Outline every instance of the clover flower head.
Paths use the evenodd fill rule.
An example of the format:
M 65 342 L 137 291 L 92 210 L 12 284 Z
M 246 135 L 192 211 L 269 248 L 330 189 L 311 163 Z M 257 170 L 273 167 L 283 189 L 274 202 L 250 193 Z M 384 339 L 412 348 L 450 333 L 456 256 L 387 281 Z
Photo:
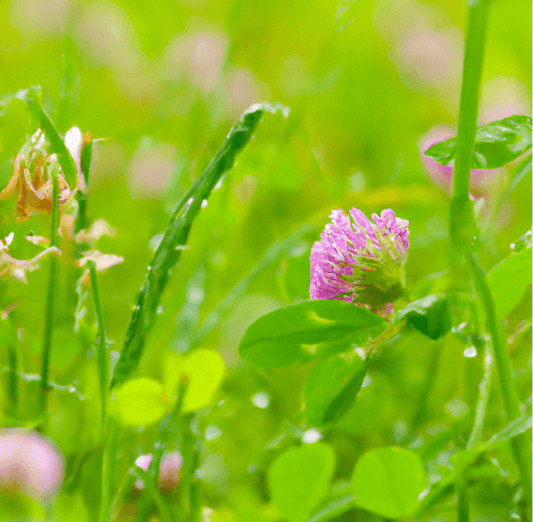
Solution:
M 359 305 L 375 311 L 384 310 L 390 313 L 391 307 L 390 303 L 402 295 L 404 283 L 404 266 L 409 245 L 408 221 L 396 217 L 392 209 L 383 210 L 380 215 L 372 214 L 373 223 L 360 209 L 352 208 L 348 214 L 342 210 L 333 210 L 330 216 L 331 223 L 327 224 L 321 235 L 321 240 L 314 243 L 311 252 L 311 270 L 310 293 L 311 299 L 339 299 Z
M 56 446 L 48 439 L 33 431 L 18 429 L 1 429 L 0 434 L 0 495 L 8 491 L 21 492 L 26 494 L 38 501 L 46 503 L 51 501 L 58 492 L 61 486 L 64 474 L 64 459 Z

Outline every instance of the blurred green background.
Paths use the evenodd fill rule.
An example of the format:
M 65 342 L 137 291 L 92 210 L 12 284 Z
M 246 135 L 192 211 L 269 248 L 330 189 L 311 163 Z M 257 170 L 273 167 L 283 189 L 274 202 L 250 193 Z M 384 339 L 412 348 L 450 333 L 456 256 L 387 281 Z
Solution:
M 94 147 L 88 208 L 90 219 L 103 218 L 117 231 L 115 237 L 102 237 L 98 249 L 124 257 L 124 262 L 100 275 L 105 320 L 114 351 L 120 351 L 137 291 L 152 253 L 149 241 L 164 230 L 174 204 L 202 171 L 244 109 L 258 101 L 278 101 L 292 108 L 289 119 L 267 115 L 225 182 L 193 225 L 188 248 L 175 268 L 138 374 L 163 379 L 164 351 L 189 349 L 195 327 L 262 260 L 270 246 L 309 222 L 312 226 L 278 256 L 271 256 L 195 345 L 220 350 L 228 369 L 217 398 L 225 401 L 201 417 L 201 428 L 214 436 L 204 444 L 205 504 L 215 510 L 214 520 L 279 520 L 266 495 L 264 473 L 277 450 L 263 450 L 298 414 L 306 366 L 259 373 L 239 359 L 236 348 L 247 326 L 259 316 L 283 304 L 308 297 L 309 251 L 333 208 L 357 207 L 370 214 L 391 206 L 399 217 L 410 220 L 411 244 L 406 270 L 413 297 L 459 285 L 442 271 L 449 269 L 448 194 L 427 175 L 420 154 L 425 135 L 438 125 L 456 123 L 461 75 L 466 2 L 393 0 L 255 2 L 243 0 L 128 1 L 16 0 L 0 2 L 0 96 L 37 84 L 43 85 L 43 104 L 63 134 L 73 125 L 101 140 Z M 381 445 L 410 443 L 420 450 L 435 477 L 467 435 L 481 370 L 481 357 L 463 357 L 464 346 L 451 335 L 436 344 L 414 332 L 397 338 L 370 370 L 371 384 L 364 388 L 346 418 L 325 436 L 337 451 L 336 478 L 346 478 L 361 452 Z M 98 412 L 95 354 L 73 333 L 76 271 L 64 240 L 51 376 L 58 384 L 75 384 L 86 398 L 82 406 L 75 394 L 56 392 L 46 433 L 59 447 L 67 460 L 67 478 L 58 502 L 62 520 L 93 520 L 98 491 L 90 482 L 98 470 L 98 453 L 93 450 L 99 431 L 92 419 Z M 531 110 L 531 3 L 525 0 L 493 0 L 490 14 L 479 121 L 483 123 Z M 525 178 L 500 210 L 496 204 L 517 169 L 513 166 L 488 176 L 477 189 L 486 201 L 480 211 L 484 243 L 483 267 L 488 269 L 510 252 L 509 245 L 531 227 L 531 176 Z M 0 310 L 17 301 L 11 317 L 20 339 L 23 372 L 39 373 L 47 271 L 43 268 L 28 275 L 28 284 L 0 280 Z M 34 129 L 22 104 L 12 103 L 0 124 L 0 190 L 12 176 L 12 159 Z M 37 254 L 38 248 L 24 241 L 24 232 L 48 235 L 49 217 L 43 214 L 18 224 L 13 199 L 0 202 L 0 238 L 15 232 L 12 254 L 25 259 Z M 474 494 L 479 520 L 506 520 L 510 487 L 504 476 Z M 156 432 L 150 427 L 145 430 L 124 429 L 119 469 L 127 469 L 139 454 L 149 452 Z M 516 368 L 530 368 L 529 332 L 511 347 Z M 497 382 L 488 423 L 491 432 L 504 426 Z M 531 315 L 530 293 L 508 319 L 509 332 Z M 25 383 L 22 391 L 25 403 L 24 420 L 31 423 L 36 385 Z M 530 371 L 518 370 L 522 396 L 530 395 Z M 420 413 L 420 403 L 428 373 L 432 376 L 431 392 Z M 364 520 L 371 515 L 353 511 L 341 520 Z

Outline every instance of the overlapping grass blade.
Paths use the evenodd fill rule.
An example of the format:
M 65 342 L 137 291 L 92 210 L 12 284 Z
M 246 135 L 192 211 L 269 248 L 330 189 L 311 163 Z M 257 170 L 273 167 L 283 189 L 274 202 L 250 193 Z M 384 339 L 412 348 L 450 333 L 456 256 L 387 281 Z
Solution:
M 202 207 L 203 201 L 207 199 L 222 176 L 233 166 L 236 155 L 242 150 L 252 135 L 264 112 L 276 113 L 280 109 L 285 116 L 289 109 L 279 105 L 261 104 L 250 107 L 241 117 L 239 121 L 230 131 L 224 143 L 201 176 L 182 198 L 173 213 L 169 224 L 149 266 L 135 304 L 131 320 L 120 357 L 116 365 L 111 383 L 111 388 L 126 381 L 137 367 L 142 356 L 146 337 L 151 327 L 160 298 L 167 282 L 170 270 L 178 261 L 183 247 L 186 243 L 192 222 Z

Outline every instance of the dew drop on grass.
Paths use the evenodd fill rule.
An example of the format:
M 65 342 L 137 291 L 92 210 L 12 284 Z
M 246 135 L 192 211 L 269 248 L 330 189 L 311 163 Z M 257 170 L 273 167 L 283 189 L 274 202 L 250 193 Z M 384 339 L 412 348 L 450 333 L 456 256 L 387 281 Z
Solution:
M 372 378 L 368 375 L 365 375 L 361 388 L 365 388 L 371 385 L 373 381 L 372 382 Z
M 160 315 L 163 313 L 164 309 L 164 305 L 159 305 L 156 311 L 157 314 Z
M 469 346 L 464 350 L 463 355 L 468 358 L 472 358 L 477 356 L 477 351 L 475 347 L 473 346 Z
M 207 207 L 208 201 L 207 199 L 204 199 L 201 204 L 201 208 L 203 209 Z
M 220 178 L 220 179 L 216 184 L 213 190 L 214 191 L 220 189 L 222 185 L 225 178 L 225 175 Z

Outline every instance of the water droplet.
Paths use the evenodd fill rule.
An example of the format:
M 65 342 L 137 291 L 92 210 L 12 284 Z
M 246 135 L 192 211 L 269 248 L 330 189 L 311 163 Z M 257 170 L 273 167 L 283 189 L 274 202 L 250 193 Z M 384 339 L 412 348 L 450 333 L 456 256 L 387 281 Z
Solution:
M 157 314 L 160 315 L 163 313 L 164 309 L 164 305 L 159 305 L 156 311 Z
M 213 191 L 220 189 L 222 185 L 225 178 L 225 174 L 217 183 L 214 188 Z
M 323 438 L 323 436 L 318 430 L 314 429 L 310 429 L 306 431 L 305 431 L 302 437 L 302 441 L 307 444 L 312 444 Z
M 133 308 L 134 311 L 136 311 L 140 310 L 140 306 L 139 305 L 135 305 Z
M 206 428 L 205 433 L 205 437 L 207 441 L 210 441 L 215 439 L 221 436 L 222 432 L 217 426 L 213 425 L 210 425 Z
M 367 374 L 364 378 L 362 385 L 362 388 L 365 388 L 371 385 L 373 381 L 372 382 L 372 378 L 368 375 Z
M 514 250 L 516 246 L 516 245 L 515 243 L 511 243 L 510 246 L 510 248 Z
M 270 402 L 270 400 L 269 395 L 265 392 L 258 392 L 252 396 L 252 403 L 257 407 L 261 409 L 265 409 L 269 406 Z
M 469 346 L 464 350 L 463 355 L 468 358 L 472 358 L 477 356 L 477 351 L 475 347 L 476 346 Z
M 187 295 L 187 299 L 192 303 L 199 303 L 203 302 L 204 298 L 204 293 L 202 289 L 200 288 L 193 288 L 188 291 Z
M 203 209 L 207 207 L 208 201 L 209 200 L 205 199 L 202 201 L 201 208 Z

